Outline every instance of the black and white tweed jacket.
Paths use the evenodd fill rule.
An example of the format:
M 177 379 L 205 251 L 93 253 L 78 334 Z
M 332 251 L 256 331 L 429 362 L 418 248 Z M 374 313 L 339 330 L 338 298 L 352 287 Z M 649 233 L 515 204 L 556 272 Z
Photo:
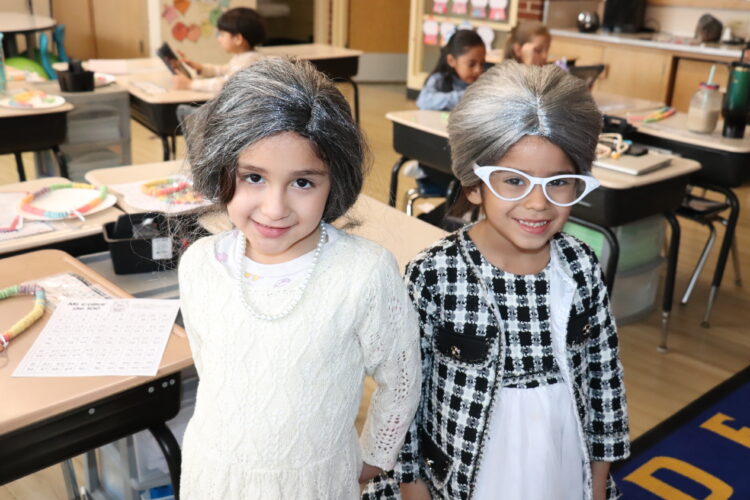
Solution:
M 414 422 L 408 434 L 395 470 L 372 481 L 362 494 L 365 499 L 399 498 L 398 482 L 413 482 L 417 477 L 426 481 L 435 499 L 472 499 L 493 403 L 501 386 L 503 367 L 503 342 L 494 316 L 482 296 L 477 279 L 466 259 L 470 258 L 488 283 L 493 275 L 491 265 L 480 254 L 463 229 L 446 237 L 421 253 L 407 266 L 406 277 L 410 294 L 420 316 L 423 365 L 422 399 Z M 569 235 L 558 233 L 552 241 L 550 286 L 551 326 L 555 356 L 563 377 L 575 398 L 583 455 L 587 497 L 591 495 L 590 461 L 616 461 L 629 456 L 628 421 L 617 335 L 606 289 L 596 257 L 588 247 Z M 607 498 L 618 498 L 617 489 L 610 477 Z

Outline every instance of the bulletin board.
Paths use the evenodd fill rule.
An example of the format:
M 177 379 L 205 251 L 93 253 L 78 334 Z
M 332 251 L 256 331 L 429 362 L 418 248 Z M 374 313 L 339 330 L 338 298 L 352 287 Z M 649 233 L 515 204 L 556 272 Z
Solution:
M 220 64 L 225 63 L 231 58 L 231 54 L 224 52 L 219 46 L 216 39 L 217 34 L 216 23 L 223 12 L 234 7 L 256 7 L 256 0 L 159 0 L 159 6 L 162 40 L 168 42 L 173 49 L 184 52 L 188 58 L 201 62 L 208 62 Z

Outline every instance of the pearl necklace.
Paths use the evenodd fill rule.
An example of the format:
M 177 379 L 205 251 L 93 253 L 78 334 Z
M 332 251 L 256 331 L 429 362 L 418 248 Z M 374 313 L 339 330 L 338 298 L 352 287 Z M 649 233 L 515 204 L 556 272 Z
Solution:
M 253 318 L 265 321 L 273 321 L 281 319 L 290 314 L 299 303 L 303 296 L 318 260 L 323 246 L 327 240 L 327 232 L 323 223 L 321 221 L 320 228 L 320 237 L 315 250 L 311 264 L 294 298 L 285 309 L 278 313 L 274 314 L 266 314 L 256 311 L 247 300 L 245 293 L 245 289 L 242 278 L 243 272 L 243 258 L 245 257 L 246 245 L 246 238 L 240 230 L 240 241 L 237 247 L 238 249 L 236 259 L 237 273 L 235 278 L 237 282 L 239 294 L 241 301 Z

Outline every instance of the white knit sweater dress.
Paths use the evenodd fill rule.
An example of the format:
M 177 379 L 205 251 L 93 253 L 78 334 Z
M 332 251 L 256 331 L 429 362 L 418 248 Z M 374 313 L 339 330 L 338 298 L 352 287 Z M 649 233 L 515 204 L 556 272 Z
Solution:
M 355 499 L 360 495 L 357 480 L 363 461 L 388 470 L 393 467 L 418 404 L 421 380 L 417 320 L 392 254 L 366 239 L 340 232 L 335 240 L 324 246 L 301 301 L 287 317 L 274 321 L 255 320 L 240 301 L 238 282 L 221 262 L 227 256 L 216 252 L 217 235 L 198 240 L 184 255 L 178 268 L 182 313 L 200 380 L 194 414 L 184 435 L 181 495 L 182 499 Z M 244 291 L 248 301 L 257 310 L 270 315 L 285 309 L 303 279 L 284 288 Z M 366 373 L 377 382 L 362 434 L 358 439 L 354 426 Z

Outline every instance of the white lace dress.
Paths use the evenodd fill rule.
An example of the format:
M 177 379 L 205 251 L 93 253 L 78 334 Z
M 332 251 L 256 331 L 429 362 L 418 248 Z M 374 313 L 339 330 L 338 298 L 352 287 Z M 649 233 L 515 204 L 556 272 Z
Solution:
M 254 320 L 240 300 L 236 279 L 221 262 L 228 256 L 215 250 L 220 234 L 197 241 L 184 255 L 179 269 L 182 312 L 200 379 L 194 416 L 189 423 L 183 440 L 182 499 L 353 499 L 359 497 L 358 477 L 363 461 L 385 469 L 392 469 L 418 403 L 421 380 L 417 321 L 392 254 L 372 242 L 341 232 L 324 247 L 301 302 L 288 317 L 272 322 Z M 247 300 L 258 310 L 270 314 L 284 310 L 300 282 L 278 289 L 246 290 Z M 354 425 L 361 397 L 365 373 L 371 375 L 379 386 L 372 399 L 362 434 L 358 439 Z

